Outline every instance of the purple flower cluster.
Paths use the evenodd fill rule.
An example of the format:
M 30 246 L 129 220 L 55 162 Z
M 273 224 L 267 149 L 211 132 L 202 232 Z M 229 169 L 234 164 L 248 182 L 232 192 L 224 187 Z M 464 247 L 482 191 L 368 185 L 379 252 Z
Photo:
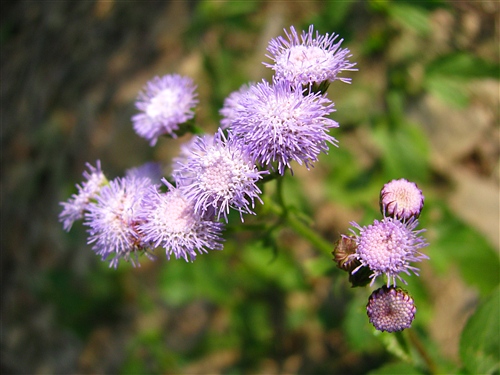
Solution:
M 197 253 L 205 253 L 209 250 L 221 250 L 223 224 L 215 221 L 213 217 L 195 212 L 193 202 L 188 199 L 181 190 L 162 180 L 169 190 L 165 193 L 160 192 L 161 169 L 157 163 L 147 163 L 140 167 L 128 170 L 124 177 L 119 177 L 107 182 L 100 168 L 100 162 L 97 162 L 98 168 L 89 167 L 92 173 L 83 173 L 87 180 L 81 186 L 77 185 L 79 194 L 62 203 L 64 208 L 59 218 L 67 227 L 77 219 L 84 219 L 84 225 L 88 227 L 88 241 L 95 253 L 101 256 L 102 260 L 110 259 L 110 267 L 116 268 L 120 260 L 131 262 L 133 266 L 139 265 L 138 256 L 144 254 L 151 259 L 155 258 L 151 251 L 160 246 L 164 248 L 169 259 L 171 255 L 191 261 L 196 258 Z M 105 181 L 97 185 L 96 181 Z
M 154 146 L 160 136 L 176 137 L 188 133 L 196 134 L 181 147 L 179 155 L 172 161 L 172 171 L 169 181 L 163 178 L 159 163 L 149 163 L 126 171 L 125 176 L 107 180 L 98 161 L 95 167 L 88 164 L 82 184 L 77 186 L 77 193 L 62 203 L 63 209 L 59 216 L 65 230 L 70 230 L 74 221 L 83 219 L 93 251 L 116 268 L 121 259 L 139 266 L 138 257 L 143 254 L 153 260 L 153 250 L 160 247 L 164 249 L 166 257 L 194 261 L 198 255 L 223 248 L 222 233 L 234 210 L 243 222 L 243 214 L 255 214 L 256 202 L 263 203 L 261 185 L 268 180 L 281 177 L 296 164 L 311 168 L 322 153 L 328 153 L 330 145 L 338 146 L 338 142 L 328 131 L 339 126 L 330 116 L 336 109 L 326 94 L 331 82 L 338 80 L 349 83 L 351 79 L 339 76 L 342 72 L 355 70 L 349 50 L 341 48 L 342 40 L 335 34 L 320 35 L 312 25 L 300 34 L 292 27 L 285 34 L 270 41 L 267 50 L 273 63 L 264 65 L 274 70 L 272 82 L 264 81 L 244 85 L 227 97 L 221 110 L 220 128 L 213 134 L 201 134 L 194 125 L 194 107 L 198 104 L 196 88 L 191 78 L 175 74 L 156 77 L 146 84 L 135 103 L 139 113 L 132 117 L 134 131 Z M 424 197 L 415 183 L 400 179 L 386 183 L 380 193 L 380 206 L 383 217 L 364 227 L 352 221 L 351 235 L 342 235 L 332 254 L 338 267 L 349 273 L 349 280 L 353 286 L 373 285 L 379 276 L 387 282 L 370 296 L 366 312 L 377 330 L 393 332 L 410 327 L 416 312 L 413 300 L 406 292 L 396 287 L 397 280 L 407 284 L 401 275 L 418 274 L 419 269 L 412 264 L 429 258 L 420 251 L 427 243 L 418 229 L 418 218 L 423 207 Z
M 63 204 L 60 220 L 68 231 L 75 220 L 83 219 L 89 235 L 88 242 L 96 253 L 116 267 L 121 259 L 136 265 L 140 253 L 152 257 L 152 251 L 158 247 L 164 248 L 168 259 L 172 257 L 193 261 L 199 253 L 222 249 L 222 230 L 229 220 L 231 211 L 237 212 L 242 222 L 244 214 L 255 214 L 256 203 L 262 203 L 260 184 L 264 182 L 264 176 L 274 173 L 267 179 L 280 178 L 294 163 L 310 168 L 318 159 L 320 153 L 327 153 L 330 145 L 338 146 L 338 142 L 328 131 L 339 126 L 330 116 L 335 111 L 334 104 L 326 95 L 327 83 L 337 80 L 349 82 L 348 78 L 339 78 L 340 72 L 353 69 L 348 49 L 340 49 L 341 42 L 335 34 L 320 35 L 311 25 L 300 37 L 293 27 L 285 33 L 287 39 L 280 37 L 269 41 L 268 56 L 274 63 L 264 65 L 273 69 L 275 74 L 271 83 L 264 81 L 244 85 L 227 97 L 221 110 L 220 129 L 213 134 L 199 134 L 193 120 L 198 102 L 195 85 L 191 78 L 175 74 L 153 77 L 140 92 L 135 104 L 139 112 L 131 118 L 136 133 L 154 146 L 161 136 L 176 137 L 188 133 L 197 133 L 181 149 L 180 154 L 172 161 L 172 171 L 169 181 L 163 179 L 164 186 L 160 185 L 161 171 L 157 164 L 151 163 L 127 171 L 124 176 L 107 181 L 99 163 L 84 174 L 86 181 L 77 186 L 78 192 Z
M 365 226 L 352 222 L 351 236 L 343 235 L 342 240 L 338 242 L 333 254 L 338 267 L 350 273 L 349 279 L 353 286 L 373 285 L 378 276 L 385 275 L 387 280 L 385 287 L 380 289 L 370 297 L 367 311 L 371 321 L 378 330 L 385 330 L 391 332 L 404 329 L 409 327 L 414 316 L 415 310 L 412 299 L 404 291 L 395 289 L 397 280 L 407 284 L 400 274 L 410 275 L 412 273 L 418 276 L 419 269 L 411 264 L 430 258 L 419 250 L 429 245 L 421 235 L 424 229 L 417 230 L 418 218 L 423 207 L 424 198 L 422 193 L 415 183 L 402 179 L 391 181 L 384 185 L 380 194 L 380 206 L 383 220 L 374 220 L 372 224 Z
M 289 31 L 284 30 L 287 38 L 279 37 L 270 41 L 267 49 L 270 54 L 266 56 L 273 60 L 274 64 L 263 63 L 275 72 L 271 83 L 264 81 L 245 85 L 228 96 L 220 112 L 222 116 L 221 127 L 232 132 L 237 142 L 247 149 L 253 162 L 260 168 L 284 175 L 287 168 L 292 171 L 292 161 L 309 169 L 318 159 L 319 154 L 328 152 L 329 144 L 337 146 L 337 140 L 329 134 L 329 130 L 340 126 L 329 117 L 334 111 L 334 104 L 325 94 L 329 83 L 336 80 L 350 82 L 349 78 L 339 78 L 338 74 L 345 70 L 353 70 L 354 63 L 349 62 L 349 50 L 340 48 L 342 40 L 338 41 L 335 34 L 320 35 L 312 25 L 300 37 L 292 26 Z

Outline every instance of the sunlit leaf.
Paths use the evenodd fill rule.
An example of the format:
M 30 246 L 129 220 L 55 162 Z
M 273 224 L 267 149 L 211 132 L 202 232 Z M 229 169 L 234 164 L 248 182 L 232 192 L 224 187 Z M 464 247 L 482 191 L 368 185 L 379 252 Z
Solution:
M 438 74 L 433 74 L 425 79 L 424 83 L 425 87 L 429 92 L 442 100 L 442 101 L 458 108 L 465 108 L 469 103 L 469 97 L 466 86 L 463 80 Z
M 461 337 L 460 346 L 460 356 L 465 367 L 471 374 L 491 374 L 498 373 L 500 367 L 500 289 L 496 288 L 489 298 L 481 304 L 466 324 Z
M 430 28 L 429 17 L 428 12 L 421 8 L 414 5 L 393 2 L 386 8 L 390 16 L 399 23 L 402 27 L 409 28 L 419 33 L 424 35 L 429 33 L 431 29 Z
M 455 52 L 441 57 L 433 61 L 426 66 L 426 75 L 430 76 L 435 75 L 439 75 L 451 77 L 472 78 L 499 78 L 499 65 L 484 60 L 469 53 L 463 52 Z
M 403 374 L 408 375 L 423 375 L 426 373 L 417 369 L 411 365 L 403 362 L 398 363 L 393 363 L 387 364 L 375 370 L 369 372 L 368 374 L 373 375 L 399 375 Z

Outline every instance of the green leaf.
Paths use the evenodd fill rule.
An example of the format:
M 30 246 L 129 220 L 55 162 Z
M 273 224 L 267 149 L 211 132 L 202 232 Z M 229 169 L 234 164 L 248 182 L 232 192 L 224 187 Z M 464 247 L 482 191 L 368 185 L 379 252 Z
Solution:
M 256 11 L 258 6 L 258 2 L 253 0 L 239 1 L 231 1 L 229 4 L 223 1 L 206 0 L 199 3 L 197 11 L 201 14 L 208 19 L 218 19 L 231 17 L 244 16 Z
M 468 284 L 477 287 L 482 295 L 488 295 L 499 283 L 499 258 L 495 251 L 483 236 L 454 216 L 447 207 L 443 206 L 436 200 L 429 200 L 425 205 L 436 208 L 435 214 L 438 218 L 429 222 L 426 215 L 421 216 L 421 226 L 435 233 L 436 237 L 426 249 L 426 253 L 430 256 L 432 264 L 441 272 L 445 272 L 449 266 L 458 265 L 461 275 Z
M 460 344 L 460 356 L 467 370 L 472 374 L 489 374 L 498 373 L 500 366 L 500 345 L 499 341 L 500 325 L 500 289 L 497 287 L 489 298 L 480 305 L 476 311 L 470 318 L 465 327 L 462 333 Z
M 414 361 L 413 357 L 408 348 L 407 343 L 402 337 L 403 333 L 402 332 L 390 333 L 386 332 L 374 331 L 374 335 L 379 337 L 384 344 L 387 350 L 388 351 L 395 356 L 408 363 L 413 363 Z
M 430 27 L 429 18 L 428 12 L 421 8 L 412 5 L 406 4 L 391 3 L 388 7 L 387 10 L 390 16 L 402 26 L 414 30 L 420 34 L 425 35 L 429 33 L 431 29 Z
M 373 375 L 381 375 L 390 374 L 399 375 L 403 374 L 408 375 L 424 375 L 425 373 L 420 371 L 411 365 L 406 363 L 392 363 L 383 366 L 375 370 L 369 372 L 368 374 Z
M 161 274 L 159 287 L 163 298 L 172 306 L 179 306 L 184 304 L 195 298 L 202 298 L 223 304 L 228 302 L 228 297 L 231 293 L 232 284 L 227 283 L 224 275 L 227 270 L 227 265 L 224 260 L 226 257 L 224 253 L 216 252 L 209 254 L 202 254 L 192 263 L 188 263 L 181 260 L 172 260 L 166 264 Z
M 347 19 L 347 15 L 348 13 L 355 3 L 350 1 L 330 1 L 326 3 L 326 7 L 325 11 L 328 15 L 329 22 L 333 25 L 338 25 Z
M 347 308 L 345 320 L 342 325 L 346 335 L 346 339 L 350 347 L 356 351 L 373 352 L 383 350 L 379 340 L 373 335 L 373 327 L 369 322 L 366 311 L 366 303 L 367 297 L 365 291 L 353 292 L 357 295 L 350 302 Z
M 304 262 L 303 266 L 308 276 L 316 277 L 323 276 L 331 272 L 333 268 L 336 268 L 336 266 L 332 259 L 325 258 L 324 256 L 317 257 L 308 259 Z M 333 244 L 332 247 L 333 249 Z
M 426 68 L 426 75 L 429 76 L 438 75 L 451 77 L 472 78 L 499 78 L 499 65 L 482 59 L 469 53 L 460 52 L 456 52 L 441 57 L 428 64 Z
M 256 283 L 258 278 L 267 285 L 271 283 L 280 287 L 285 290 L 295 290 L 304 288 L 304 277 L 294 263 L 289 254 L 286 250 L 279 251 L 277 254 L 273 254 L 273 250 L 265 245 L 262 241 L 249 243 L 246 245 L 242 257 L 246 267 L 239 272 L 250 272 L 251 278 L 247 273 L 248 280 Z
M 381 126 L 374 131 L 374 137 L 382 154 L 382 158 L 383 166 L 389 178 L 397 178 L 404 177 L 410 180 L 419 181 L 423 181 L 427 179 L 428 175 L 428 141 L 425 134 L 421 128 L 410 124 L 404 123 L 393 130 Z
M 434 74 L 425 78 L 424 85 L 429 92 L 450 105 L 459 108 L 465 108 L 469 103 L 469 95 L 464 81 L 455 77 L 450 77 L 439 74 Z

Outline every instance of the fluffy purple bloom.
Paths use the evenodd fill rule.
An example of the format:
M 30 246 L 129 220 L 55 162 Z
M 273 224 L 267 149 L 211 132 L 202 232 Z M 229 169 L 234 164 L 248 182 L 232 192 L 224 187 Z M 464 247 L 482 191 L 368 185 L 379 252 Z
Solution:
M 174 171 L 174 175 L 176 169 L 181 169 L 190 157 L 201 157 L 201 149 L 196 145 L 200 142 L 204 143 L 206 149 L 213 145 L 214 141 L 214 134 L 202 134 L 193 136 L 189 141 L 182 144 L 180 148 L 178 156 L 174 157 L 172 161 Z
M 299 86 L 292 89 L 288 83 L 283 81 L 278 81 L 271 85 L 264 80 L 249 89 L 248 93 L 241 99 L 242 107 L 233 120 L 231 129 L 238 140 L 248 147 L 252 160 L 256 163 L 273 170 L 277 167 L 278 172 L 283 175 L 286 167 L 291 168 L 291 161 L 303 164 L 308 168 L 317 160 L 320 153 L 328 153 L 328 142 L 337 146 L 337 140 L 328 134 L 328 129 L 339 126 L 335 121 L 326 117 L 334 111 L 334 104 L 327 98 L 319 94 L 307 93 Z
M 168 135 L 175 138 L 180 125 L 193 118 L 194 114 L 192 109 L 198 102 L 195 91 L 196 87 L 191 78 L 174 74 L 155 78 L 147 83 L 143 90 L 139 95 L 135 106 L 142 112 L 132 117 L 133 125 L 137 134 L 150 141 L 151 146 L 155 145 L 159 136 L 164 135 Z
M 160 246 L 165 248 L 168 260 L 172 254 L 177 259 L 181 258 L 192 261 L 196 258 L 197 252 L 206 254 L 207 250 L 221 250 L 223 224 L 209 219 L 194 211 L 194 204 L 185 197 L 180 189 L 174 188 L 164 180 L 169 189 L 167 193 L 159 192 L 156 186 L 150 188 L 150 192 L 144 201 L 140 216 L 141 218 L 138 228 L 144 240 L 154 247 Z
M 94 167 L 88 163 L 86 165 L 89 171 L 84 171 L 83 174 L 85 181 L 80 185 L 76 185 L 78 192 L 70 197 L 67 202 L 61 202 L 63 209 L 59 216 L 59 221 L 63 222 L 63 228 L 68 232 L 71 228 L 75 220 L 83 219 L 84 213 L 92 199 L 95 199 L 102 187 L 107 184 L 107 180 L 101 169 L 101 164 L 99 160 L 96 163 L 96 167 Z
M 375 220 L 373 224 L 361 227 L 355 222 L 350 223 L 361 233 L 357 234 L 353 229 L 349 230 L 355 235 L 357 247 L 355 253 L 351 256 L 362 264 L 352 271 L 353 274 L 364 266 L 374 271 L 371 275 L 372 280 L 371 284 L 372 286 L 377 276 L 384 274 L 387 276 L 387 286 L 392 285 L 396 286 L 396 278 L 406 283 L 400 276 L 402 272 L 410 275 L 410 270 L 418 276 L 418 268 L 411 266 L 410 262 L 419 262 L 425 259 L 430 259 L 418 250 L 428 245 L 423 237 L 419 236 L 424 230 L 414 230 L 418 224 L 417 220 L 411 220 L 405 223 L 393 218 L 387 217 L 381 221 Z
M 286 38 L 280 36 L 270 41 L 267 49 L 270 54 L 265 56 L 274 61 L 274 64 L 263 63 L 264 65 L 273 69 L 278 80 L 285 80 L 293 84 L 298 84 L 307 85 L 313 83 L 319 84 L 324 81 L 330 82 L 338 79 L 339 80 L 349 83 L 351 79 L 338 77 L 339 73 L 345 70 L 353 70 L 354 63 L 350 63 L 347 58 L 351 57 L 349 49 L 341 49 L 342 39 L 337 41 L 338 35 L 332 34 L 319 35 L 317 31 L 314 34 L 314 27 L 312 24 L 307 31 L 302 31 L 300 38 L 293 25 L 289 32 L 285 29 Z
M 239 211 L 241 219 L 243 213 L 251 213 L 256 199 L 261 201 L 259 196 L 261 192 L 256 183 L 267 171 L 258 171 L 249 156 L 245 148 L 239 143 L 234 140 L 230 133 L 227 139 L 220 128 L 211 140 L 204 137 L 197 137 L 193 142 L 184 160 L 179 159 L 173 173 L 177 185 L 188 199 L 194 203 L 194 209 L 197 214 L 206 215 L 216 215 L 218 220 L 222 214 L 226 221 L 230 208 Z
M 152 183 L 159 183 L 162 176 L 162 169 L 160 163 L 154 162 L 148 162 L 138 167 L 131 168 L 126 171 L 125 176 L 129 178 L 136 178 L 140 179 L 142 178 L 146 178 L 150 179 Z
M 388 287 L 385 286 L 374 291 L 369 298 L 367 306 L 367 313 L 370 323 L 372 323 L 376 329 L 380 331 L 395 332 L 410 328 L 416 313 L 416 308 L 413 299 L 403 289 Z
M 88 211 L 85 215 L 85 224 L 89 227 L 88 231 L 89 235 L 88 243 L 93 245 L 93 250 L 105 260 L 110 256 L 114 256 L 109 266 L 116 268 L 120 259 L 131 262 L 135 267 L 138 253 L 145 252 L 147 256 L 149 245 L 143 240 L 142 235 L 137 231 L 142 219 L 138 217 L 142 201 L 151 186 L 151 180 L 147 178 L 128 178 L 116 178 L 101 190 L 100 195 L 96 197 L 96 201 L 89 204 Z
M 397 218 L 401 220 L 407 220 L 413 217 L 418 218 L 423 207 L 424 203 L 424 197 L 422 192 L 414 182 L 411 182 L 405 179 L 400 179 L 398 180 L 393 180 L 385 184 L 380 193 L 380 204 L 381 210 L 384 215 Z
M 233 92 L 225 99 L 222 107 L 219 112 L 223 117 L 220 122 L 222 129 L 226 129 L 230 127 L 234 119 L 238 117 L 238 112 L 244 110 L 244 107 L 242 103 L 242 100 L 249 90 L 254 84 L 244 84 L 238 90 Z

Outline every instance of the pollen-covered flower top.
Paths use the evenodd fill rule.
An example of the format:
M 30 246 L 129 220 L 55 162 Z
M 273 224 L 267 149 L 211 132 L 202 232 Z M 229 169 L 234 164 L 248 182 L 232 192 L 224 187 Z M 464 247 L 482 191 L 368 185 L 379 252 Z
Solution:
M 89 171 L 84 171 L 83 175 L 86 180 L 80 185 L 76 185 L 78 193 L 71 196 L 67 202 L 61 202 L 63 209 L 59 216 L 59 220 L 63 223 L 63 227 L 66 231 L 70 230 L 74 221 L 84 218 L 84 212 L 87 208 L 91 200 L 96 198 L 103 186 L 107 183 L 107 179 L 101 169 L 101 164 L 99 160 L 96 163 L 96 167 L 94 167 L 88 163 L 86 165 Z
M 398 180 L 393 180 L 385 184 L 380 193 L 380 202 L 381 210 L 384 215 L 397 218 L 403 220 L 407 220 L 413 217 L 418 218 L 423 207 L 424 203 L 424 197 L 422 192 L 414 182 L 411 182 L 405 179 L 400 179 Z
M 364 266 L 374 271 L 371 275 L 372 280 L 371 285 L 379 275 L 387 275 L 387 286 L 392 285 L 396 286 L 396 278 L 406 283 L 400 276 L 402 272 L 410 275 L 410 270 L 418 276 L 418 268 L 410 265 L 411 262 L 418 262 L 429 258 L 418 250 L 428 245 L 420 233 L 425 230 L 414 230 L 418 224 L 417 220 L 413 219 L 405 223 L 393 218 L 387 217 L 381 221 L 375 220 L 373 224 L 361 227 L 355 222 L 350 223 L 361 233 L 357 234 L 353 229 L 349 230 L 355 235 L 357 247 L 355 253 L 352 257 L 360 261 L 361 265 L 352 271 L 353 274 Z
M 181 258 L 192 261 L 196 258 L 197 252 L 202 253 L 208 250 L 222 250 L 222 244 L 221 232 L 224 225 L 194 212 L 194 203 L 187 200 L 180 189 L 174 187 L 165 180 L 163 180 L 170 190 L 166 193 L 160 192 L 156 186 L 152 186 L 142 206 L 138 229 L 143 237 L 144 241 L 150 243 L 153 248 L 159 246 L 164 247 L 168 260 L 172 254 L 177 259 Z
M 198 102 L 195 91 L 196 87 L 191 78 L 174 74 L 155 78 L 147 83 L 143 90 L 139 95 L 136 106 L 141 112 L 132 117 L 134 129 L 138 135 L 150 141 L 150 145 L 154 146 L 161 135 L 168 135 L 175 138 L 180 125 L 193 118 L 194 114 L 192 109 Z
M 265 56 L 274 61 L 274 64 L 263 63 L 268 67 L 272 68 L 275 72 L 276 79 L 285 80 L 293 84 L 300 84 L 304 85 L 312 83 L 319 84 L 324 81 L 330 82 L 338 79 L 345 82 L 350 82 L 349 78 L 338 77 L 338 73 L 345 70 L 353 70 L 354 63 L 350 63 L 347 59 L 351 57 L 349 49 L 341 49 L 340 46 L 343 40 L 341 39 L 337 41 L 338 35 L 332 34 L 319 35 L 317 31 L 314 34 L 314 27 L 312 24 L 307 31 L 302 31 L 300 38 L 294 27 L 291 27 L 289 32 L 285 29 L 286 39 L 280 36 L 270 41 L 267 49 L 270 54 Z
M 255 184 L 267 171 L 258 171 L 249 156 L 245 148 L 232 137 L 230 132 L 227 139 L 220 128 L 213 138 L 208 140 L 204 137 L 197 137 L 190 145 L 189 150 L 184 150 L 185 155 L 177 161 L 173 174 L 177 185 L 188 199 L 194 203 L 195 212 L 204 215 L 214 215 L 218 218 L 222 215 L 226 221 L 230 207 L 242 213 L 252 213 L 255 199 L 260 200 L 261 191 Z
M 95 202 L 90 203 L 85 214 L 85 225 L 89 227 L 88 231 L 89 235 L 88 243 L 93 245 L 93 250 L 105 260 L 110 256 L 114 256 L 109 266 L 116 268 L 120 259 L 130 261 L 135 266 L 135 261 L 139 252 L 144 252 L 148 255 L 149 244 L 145 243 L 137 228 L 140 221 L 138 216 L 143 199 L 148 191 L 151 182 L 150 178 L 120 177 L 109 182 L 107 186 L 103 187 Z
M 277 168 L 278 172 L 283 175 L 286 167 L 291 168 L 291 161 L 303 164 L 308 168 L 317 160 L 320 152 L 328 153 L 328 143 L 336 145 L 337 140 L 327 133 L 330 128 L 338 127 L 338 123 L 326 117 L 334 111 L 334 105 L 329 99 L 322 95 L 313 93 L 305 93 L 301 85 L 291 88 L 287 82 L 278 81 L 271 85 L 265 81 L 250 87 L 248 92 L 241 100 L 242 106 L 232 121 L 231 129 L 238 140 L 248 147 L 251 156 L 255 163 L 273 170 Z

